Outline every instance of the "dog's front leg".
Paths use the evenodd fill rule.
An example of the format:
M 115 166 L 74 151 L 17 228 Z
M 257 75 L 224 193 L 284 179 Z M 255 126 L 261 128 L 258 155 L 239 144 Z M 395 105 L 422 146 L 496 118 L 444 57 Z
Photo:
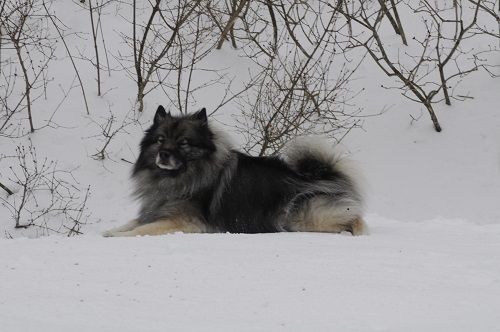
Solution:
M 122 233 L 125 233 L 131 231 L 137 227 L 139 226 L 138 220 L 133 220 L 123 225 L 104 232 L 102 235 L 105 237 L 112 237 L 121 236 L 118 234 Z
M 192 217 L 178 217 L 174 218 L 165 219 L 145 224 L 140 224 L 135 220 L 123 226 L 104 233 L 104 236 L 109 237 L 129 237 L 149 235 L 151 236 L 176 233 L 178 232 L 187 233 L 204 233 L 209 232 L 207 228 L 199 219 Z

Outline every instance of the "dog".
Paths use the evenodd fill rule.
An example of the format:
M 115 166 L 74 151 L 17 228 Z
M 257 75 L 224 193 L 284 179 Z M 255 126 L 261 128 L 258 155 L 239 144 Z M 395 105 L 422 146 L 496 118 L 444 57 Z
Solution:
M 242 233 L 297 232 L 321 232 L 338 233 L 346 231 L 356 235 L 367 234 L 368 230 L 363 218 L 365 203 L 356 173 L 347 160 L 342 158 L 323 142 L 305 139 L 292 141 L 285 149 L 283 155 L 258 157 L 248 155 L 234 149 L 227 136 L 207 120 L 206 108 L 189 115 L 174 116 L 166 112 L 163 106 L 159 106 L 151 126 L 146 132 L 140 144 L 140 154 L 133 168 L 132 178 L 135 183 L 135 195 L 140 202 L 138 218 L 124 225 L 106 232 L 103 236 L 116 237 L 147 235 L 159 235 L 178 232 L 189 233 L 212 233 L 219 232 Z

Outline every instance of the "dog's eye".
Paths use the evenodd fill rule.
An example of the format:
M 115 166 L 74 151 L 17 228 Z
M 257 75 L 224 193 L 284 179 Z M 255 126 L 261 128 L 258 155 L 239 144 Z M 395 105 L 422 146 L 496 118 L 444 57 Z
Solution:
M 157 140 L 158 143 L 161 143 L 165 142 L 165 137 L 160 135 L 161 136 L 158 136 L 156 140 Z
M 182 139 L 178 141 L 178 144 L 180 148 L 184 149 L 189 147 L 189 143 L 187 139 Z

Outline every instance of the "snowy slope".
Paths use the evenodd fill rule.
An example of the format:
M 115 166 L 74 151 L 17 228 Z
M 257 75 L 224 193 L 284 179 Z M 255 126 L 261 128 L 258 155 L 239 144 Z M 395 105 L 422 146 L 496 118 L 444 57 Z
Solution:
M 425 223 L 403 223 L 369 215 L 372 232 L 370 236 L 356 237 L 326 234 L 210 235 L 175 235 L 126 239 L 104 239 L 92 234 L 75 238 L 48 237 L 36 240 L 20 239 L 0 242 L 2 253 L 0 257 L 0 321 L 6 331 L 280 331 L 497 331 L 499 322 L 500 290 L 500 225 L 478 226 L 458 221 L 436 219 Z
M 443 132 L 437 133 L 433 130 L 428 114 L 413 102 L 401 99 L 396 93 L 375 89 L 365 95 L 365 105 L 369 105 L 370 100 L 378 100 L 372 104 L 380 106 L 384 103 L 394 106 L 382 116 L 365 119 L 363 131 L 358 131 L 347 137 L 344 143 L 360 163 L 371 190 L 370 201 L 371 211 L 389 217 L 404 221 L 424 221 L 438 216 L 464 219 L 477 224 L 500 223 L 500 114 L 498 106 L 500 83 L 496 80 L 479 74 L 462 83 L 462 88 L 466 91 L 471 91 L 474 99 L 463 102 L 455 102 L 452 108 L 441 103 L 435 106 L 443 126 Z M 385 95 L 384 99 L 376 98 L 377 93 Z M 415 123 L 412 118 L 420 118 Z

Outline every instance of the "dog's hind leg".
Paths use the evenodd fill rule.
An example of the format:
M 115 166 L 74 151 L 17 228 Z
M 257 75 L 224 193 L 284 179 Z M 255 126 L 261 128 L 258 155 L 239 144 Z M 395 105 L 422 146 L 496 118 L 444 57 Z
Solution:
M 368 229 L 361 215 L 361 210 L 357 204 L 348 200 L 335 200 L 328 196 L 317 196 L 304 203 L 302 207 L 297 210 L 291 219 L 288 227 L 290 231 L 307 232 L 316 232 L 339 233 L 346 231 L 354 235 L 363 235 L 368 234 Z
M 362 217 L 358 217 L 358 218 L 350 222 L 350 231 L 354 236 L 361 235 L 368 235 L 369 233 L 368 227 Z

